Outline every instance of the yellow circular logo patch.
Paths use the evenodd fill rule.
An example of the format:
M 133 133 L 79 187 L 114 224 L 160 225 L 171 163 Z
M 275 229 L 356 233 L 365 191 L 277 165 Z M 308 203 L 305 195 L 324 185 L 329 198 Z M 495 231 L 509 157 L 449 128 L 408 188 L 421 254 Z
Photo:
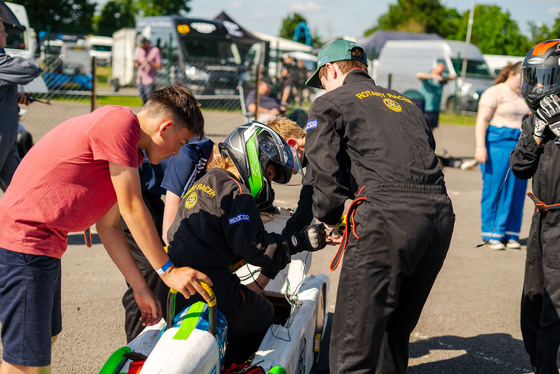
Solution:
M 197 196 L 196 192 L 192 192 L 187 198 L 185 201 L 185 207 L 186 209 L 190 209 L 196 205 L 197 201 Z
M 400 104 L 393 100 L 387 98 L 383 100 L 383 101 L 387 107 L 393 111 L 397 112 L 401 112 L 402 110 L 402 106 L 401 108 Z

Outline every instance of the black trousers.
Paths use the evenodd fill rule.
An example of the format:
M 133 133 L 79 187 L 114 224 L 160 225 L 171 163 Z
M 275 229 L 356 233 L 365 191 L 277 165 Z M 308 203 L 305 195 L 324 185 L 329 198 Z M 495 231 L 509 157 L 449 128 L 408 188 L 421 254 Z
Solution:
M 557 355 L 560 344 L 560 250 L 558 246 L 560 242 L 560 211 L 554 211 L 542 212 L 533 214 L 527 246 L 527 250 L 523 291 L 521 303 L 521 329 L 526 350 L 530 357 L 531 363 L 537 374 L 546 373 L 558 373 Z
M 440 187 L 428 186 L 412 191 L 394 185 L 391 192 L 367 192 L 366 202 L 359 206 L 355 214 L 357 239 L 351 232 L 349 244 L 346 249 L 340 275 L 331 339 L 330 356 L 330 373 L 405 373 L 408 363 L 408 348 L 410 335 L 417 323 L 426 300 L 447 253 L 451 239 L 455 218 L 450 200 Z
M 156 293 L 160 278 L 136 243 L 123 219 L 121 217 L 121 225 L 124 231 L 133 256 L 140 270 L 150 289 Z M 128 342 L 134 339 L 144 328 L 140 320 L 141 312 L 134 298 L 133 291 L 127 282 L 127 289 L 122 298 L 122 303 L 125 309 L 125 330 Z M 143 191 L 143 199 L 153 219 L 161 239 L 162 233 L 162 228 L 164 203 L 160 196 Z
M 263 337 L 275 318 L 273 305 L 264 297 L 250 290 L 240 283 L 239 279 L 235 274 L 231 274 L 227 268 L 209 268 L 197 267 L 197 269 L 209 276 L 213 283 L 212 288 L 216 296 L 217 308 L 222 312 L 228 323 L 228 340 L 225 359 L 226 367 L 234 363 L 240 364 L 247 360 L 258 348 Z M 204 301 L 198 293 L 186 300 L 181 294 L 177 294 L 175 314 L 179 313 L 182 309 L 199 301 Z M 167 312 L 166 300 L 169 288 L 161 281 L 158 292 L 158 298 L 162 304 L 164 316 Z

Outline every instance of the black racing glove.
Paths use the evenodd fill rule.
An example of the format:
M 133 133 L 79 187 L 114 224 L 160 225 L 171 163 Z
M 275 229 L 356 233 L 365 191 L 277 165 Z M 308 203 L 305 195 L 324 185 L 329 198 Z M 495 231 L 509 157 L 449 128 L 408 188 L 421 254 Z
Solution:
M 560 138 L 560 99 L 557 94 L 552 94 L 545 97 L 540 101 L 540 108 L 536 110 L 538 117 L 548 124 L 548 125 L 551 130 L 556 136 Z
M 304 227 L 300 232 L 286 237 L 290 246 L 290 254 L 293 255 L 300 252 L 305 251 L 316 251 L 321 249 L 326 246 L 326 233 L 323 225 L 312 225 Z

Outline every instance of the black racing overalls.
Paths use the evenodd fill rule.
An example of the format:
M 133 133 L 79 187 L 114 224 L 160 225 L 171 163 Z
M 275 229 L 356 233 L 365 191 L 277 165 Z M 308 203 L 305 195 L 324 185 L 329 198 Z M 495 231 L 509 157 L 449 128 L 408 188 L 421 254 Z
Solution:
M 265 297 L 250 290 L 242 284 L 237 276 L 229 271 L 229 267 L 237 263 L 242 259 L 251 264 L 272 270 L 281 270 L 290 262 L 290 248 L 286 239 L 280 234 L 266 232 L 255 201 L 249 190 L 230 173 L 222 169 L 211 169 L 187 191 L 180 204 L 177 215 L 168 232 L 168 255 L 176 267 L 189 266 L 206 274 L 212 280 L 218 308 L 224 315 L 228 323 L 228 346 L 226 354 L 226 364 L 233 362 L 240 363 L 247 359 L 258 347 L 268 328 L 274 321 L 274 310 L 272 305 Z M 203 299 L 198 294 L 186 299 L 177 293 L 176 311 Z M 164 307 L 169 288 L 161 282 L 158 297 Z
M 377 369 L 389 373 L 405 373 L 408 361 L 408 342 L 431 288 L 442 265 L 448 249 L 454 224 L 454 215 L 451 202 L 447 195 L 443 175 L 434 152 L 435 144 L 426 119 L 420 109 L 409 99 L 396 92 L 378 87 L 365 71 L 357 69 L 349 73 L 342 86 L 315 99 L 311 107 L 306 136 L 306 154 L 312 167 L 314 183 L 313 212 L 316 219 L 334 225 L 342 215 L 345 201 L 352 195 L 352 178 L 362 189 L 358 198 L 366 197 L 353 213 L 354 230 L 350 232 L 341 271 L 332 330 L 330 354 L 330 373 L 374 373 Z
M 533 115 L 525 117 L 522 126 L 522 133 L 516 147 L 510 157 L 510 166 L 515 176 L 521 179 L 533 178 L 532 185 L 532 198 L 536 205 L 531 224 L 527 245 L 527 252 L 521 309 L 521 327 L 524 344 L 536 373 L 550 373 L 557 372 L 557 352 L 560 345 L 560 214 L 558 208 L 560 204 L 560 143 L 550 131 L 546 130 L 543 142 L 539 148 L 533 138 Z

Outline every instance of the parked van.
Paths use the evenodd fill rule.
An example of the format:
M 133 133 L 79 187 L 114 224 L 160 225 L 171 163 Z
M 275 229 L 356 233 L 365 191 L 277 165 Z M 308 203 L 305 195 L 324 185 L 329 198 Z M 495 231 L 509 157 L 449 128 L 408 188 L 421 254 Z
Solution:
M 181 82 L 196 95 L 237 95 L 237 86 L 245 70 L 243 66 L 239 50 L 222 21 L 186 18 L 179 16 L 160 16 L 156 17 L 146 17 L 138 19 L 136 25 L 136 31 L 149 39 L 152 44 L 161 50 L 164 65 L 168 68 L 160 70 L 160 84 L 167 84 L 177 82 Z
M 64 43 L 61 39 L 53 39 L 51 40 L 45 40 L 42 44 L 40 48 L 40 61 L 45 65 L 49 66 L 59 59 L 61 60 L 62 50 Z
M 509 64 L 514 64 L 518 62 L 522 62 L 526 56 L 514 56 L 502 55 L 484 54 L 483 57 L 490 69 L 495 75 L 499 74 L 502 68 Z
M 468 45 L 464 42 L 445 40 L 393 40 L 386 43 L 381 52 L 376 65 L 375 76 L 376 83 L 382 86 L 394 89 L 414 99 L 422 98 L 421 91 L 421 81 L 415 77 L 418 72 L 430 72 L 435 65 L 440 62 L 445 65 L 445 73 L 457 75 L 457 80 L 447 83 L 443 89 L 441 110 L 448 110 L 453 109 L 455 102 L 459 111 L 477 111 L 479 98 L 482 92 L 493 84 L 493 74 L 489 69 L 480 50 L 473 44 Z M 463 56 L 467 57 L 465 80 L 461 79 Z
M 6 53 L 11 56 L 17 56 L 29 59 L 34 59 L 37 48 L 36 37 L 36 33 L 30 26 L 28 16 L 25 8 L 23 5 L 7 2 L 6 3 L 17 18 L 25 30 L 20 30 L 10 29 L 8 33 L 7 42 Z
M 86 46 L 88 49 L 90 57 L 96 57 L 98 65 L 102 66 L 111 65 L 113 42 L 113 38 L 105 36 L 91 36 L 91 35 L 86 38 Z
M 31 28 L 25 6 L 13 3 L 6 2 L 7 5 L 17 18 L 21 25 L 26 29 L 22 30 L 10 28 L 7 32 L 6 49 L 5 47 L 6 54 L 13 56 L 17 56 L 34 61 L 38 52 L 35 29 Z M 48 89 L 42 77 L 40 76 L 34 79 L 22 88 L 24 92 L 35 94 L 41 94 L 48 93 Z

